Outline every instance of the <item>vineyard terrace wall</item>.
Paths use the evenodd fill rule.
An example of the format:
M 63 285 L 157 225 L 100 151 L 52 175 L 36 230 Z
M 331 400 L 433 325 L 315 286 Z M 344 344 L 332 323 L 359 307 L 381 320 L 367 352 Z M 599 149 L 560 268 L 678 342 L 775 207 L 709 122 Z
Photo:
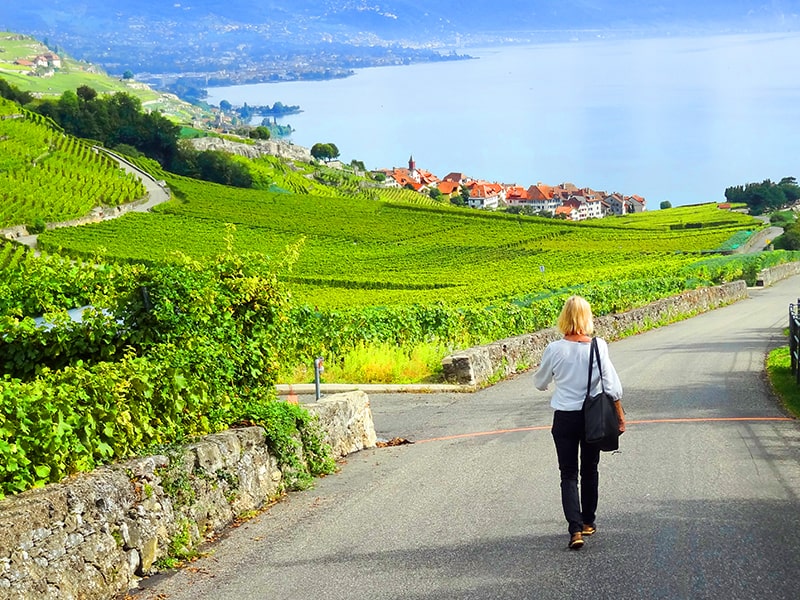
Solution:
M 778 281 L 794 275 L 800 274 L 800 262 L 790 262 L 766 269 L 764 269 L 757 274 L 757 278 L 756 285 L 767 287 Z
M 0 598 L 11 600 L 99 600 L 112 598 L 136 586 L 139 577 L 153 573 L 165 559 L 188 555 L 203 539 L 231 523 L 236 517 L 257 510 L 281 493 L 283 475 L 274 457 L 269 454 L 261 427 L 248 427 L 210 435 L 171 454 L 143 457 L 78 475 L 67 481 L 33 490 L 0 501 Z M 368 396 L 361 391 L 329 396 L 304 407 L 319 417 L 318 423 L 336 458 L 377 444 Z
M 471 386 L 480 386 L 525 370 L 539 363 L 543 352 L 548 343 L 563 337 L 556 327 L 540 331 L 512 337 L 488 344 L 470 348 L 444 358 L 442 364 L 444 377 L 447 382 Z M 629 332 L 643 330 L 657 323 L 704 312 L 748 297 L 746 283 L 741 280 L 718 286 L 693 290 L 623 313 L 600 316 L 594 319 L 596 335 L 609 339 L 617 338 Z

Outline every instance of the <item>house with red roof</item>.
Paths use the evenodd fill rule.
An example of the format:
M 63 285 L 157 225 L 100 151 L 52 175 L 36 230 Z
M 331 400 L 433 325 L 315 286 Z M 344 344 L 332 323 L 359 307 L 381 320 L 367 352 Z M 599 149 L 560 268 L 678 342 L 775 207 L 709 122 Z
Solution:
M 459 172 L 451 172 L 442 179 L 442 181 L 449 181 L 458 183 L 460 185 L 466 185 L 473 181 L 471 178 Z
M 505 197 L 503 188 L 499 184 L 493 183 L 472 181 L 468 186 L 470 193 L 468 204 L 471 208 L 475 208 L 492 210 L 505 205 Z
M 604 200 L 608 204 L 611 214 L 616 215 L 622 215 L 634 213 L 639 213 L 644 211 L 646 206 L 646 200 L 640 196 L 625 196 L 616 192 L 605 197 Z
M 505 198 L 507 206 L 526 206 L 529 202 L 527 190 L 522 186 L 514 184 L 505 187 Z
M 440 181 L 436 186 L 443 195 L 450 196 L 454 194 L 460 193 L 461 186 L 458 182 L 450 181 Z
M 618 193 L 609 194 L 586 187 L 581 188 L 570 182 L 564 182 L 553 187 L 540 182 L 527 188 L 516 184 L 502 184 L 473 179 L 460 172 L 451 172 L 441 179 L 429 171 L 417 167 L 412 155 L 406 168 L 380 169 L 386 176 L 385 186 L 405 187 L 423 192 L 436 188 L 444 195 L 450 197 L 460 193 L 463 186 L 468 187 L 470 194 L 468 205 L 473 208 L 493 210 L 504 206 L 525 207 L 536 213 L 544 212 L 575 221 L 614 215 L 636 213 L 646 210 L 646 200 L 640 196 L 624 196 Z
M 578 215 L 577 211 L 573 206 L 569 205 L 563 205 L 556 208 L 553 214 L 557 218 L 562 218 L 573 221 L 578 220 Z

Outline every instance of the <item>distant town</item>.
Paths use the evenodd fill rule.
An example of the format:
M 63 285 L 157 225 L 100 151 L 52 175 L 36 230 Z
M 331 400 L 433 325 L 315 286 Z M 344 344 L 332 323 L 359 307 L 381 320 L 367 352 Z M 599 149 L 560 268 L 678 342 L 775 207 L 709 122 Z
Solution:
M 551 186 L 540 182 L 527 188 L 516 184 L 504 184 L 475 179 L 458 172 L 452 172 L 441 178 L 426 170 L 417 167 L 412 155 L 406 168 L 379 169 L 374 173 L 382 173 L 386 178 L 384 184 L 390 187 L 407 188 L 436 197 L 453 198 L 461 197 L 463 204 L 475 209 L 494 210 L 503 208 L 510 211 L 575 221 L 642 212 L 646 210 L 646 199 L 637 195 L 628 196 L 617 192 L 609 193 L 567 183 Z

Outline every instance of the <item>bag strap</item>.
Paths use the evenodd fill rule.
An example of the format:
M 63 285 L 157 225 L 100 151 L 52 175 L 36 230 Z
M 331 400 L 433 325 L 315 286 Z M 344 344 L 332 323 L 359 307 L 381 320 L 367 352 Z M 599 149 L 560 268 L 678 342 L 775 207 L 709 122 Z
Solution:
M 591 382 L 593 367 L 593 362 L 596 355 L 598 371 L 600 376 L 601 387 L 604 394 L 605 392 L 602 369 L 599 350 L 596 337 L 592 337 L 590 348 L 590 357 L 588 373 L 587 388 L 587 395 L 591 393 Z

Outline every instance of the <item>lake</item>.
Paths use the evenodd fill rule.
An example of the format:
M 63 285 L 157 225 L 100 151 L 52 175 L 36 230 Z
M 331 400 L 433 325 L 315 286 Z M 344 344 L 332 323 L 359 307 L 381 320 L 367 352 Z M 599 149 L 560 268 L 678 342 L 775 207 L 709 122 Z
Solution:
M 327 81 L 258 84 L 209 89 L 209 102 L 300 105 L 304 112 L 278 120 L 296 129 L 290 141 L 308 147 L 317 142 L 335 142 L 344 162 L 362 159 L 368 168 L 403 167 L 412 154 L 417 166 L 442 177 L 454 170 L 475 178 L 527 186 L 539 182 L 552 185 L 568 181 L 582 187 L 645 197 L 651 211 L 667 200 L 676 205 L 723 200 L 726 186 L 800 175 L 800 76 L 800 33 L 631 40 L 604 40 L 458 50 L 477 57 L 473 60 L 363 69 L 350 78 Z

